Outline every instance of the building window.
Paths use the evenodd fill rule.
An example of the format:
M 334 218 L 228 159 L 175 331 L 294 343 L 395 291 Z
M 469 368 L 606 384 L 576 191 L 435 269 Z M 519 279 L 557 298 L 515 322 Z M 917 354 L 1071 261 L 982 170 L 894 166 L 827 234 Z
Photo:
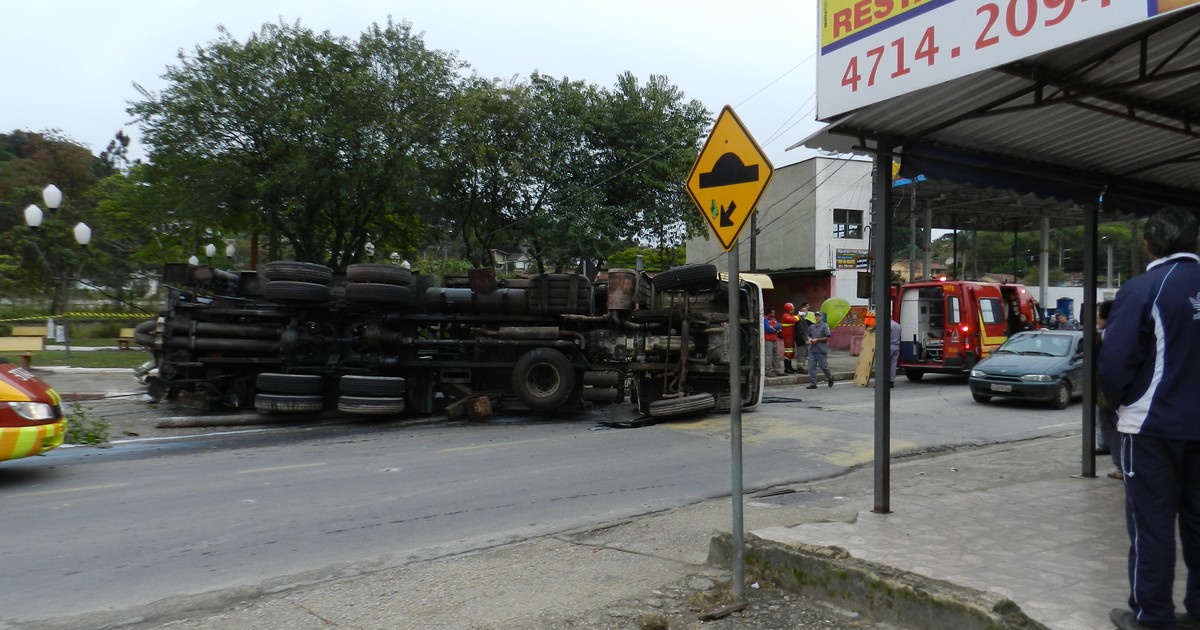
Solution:
M 833 209 L 834 216 L 833 220 L 834 224 L 834 238 L 855 239 L 861 239 L 863 230 L 863 210 L 839 209 Z

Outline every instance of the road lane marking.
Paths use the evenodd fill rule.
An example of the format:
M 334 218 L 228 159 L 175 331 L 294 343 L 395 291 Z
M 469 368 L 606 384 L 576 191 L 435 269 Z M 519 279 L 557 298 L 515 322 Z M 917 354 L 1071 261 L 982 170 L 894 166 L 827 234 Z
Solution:
M 81 492 L 87 492 L 124 487 L 131 485 L 129 482 L 123 483 L 107 484 L 54 490 L 38 491 L 19 493 L 8 495 L 13 498 L 28 497 L 45 496 Z
M 542 442 L 554 439 L 555 438 L 539 438 L 535 439 L 510 441 L 502 441 L 485 444 L 475 444 L 466 446 L 443 449 L 435 451 L 437 453 L 450 453 L 455 452 L 476 450 L 488 448 L 527 444 L 531 443 Z
M 875 438 L 872 433 L 847 430 L 822 425 L 798 424 L 793 420 L 759 414 L 743 424 L 743 444 L 769 448 L 777 448 L 788 442 L 798 445 L 791 449 L 806 457 L 841 467 L 850 467 L 874 461 Z M 720 418 L 708 418 L 700 420 L 687 422 L 669 422 L 661 425 L 669 429 L 703 434 L 709 438 L 728 440 L 728 420 Z M 916 443 L 895 439 L 889 442 L 889 451 L 895 453 L 911 451 L 919 448 Z
M 254 469 L 250 469 L 238 471 L 239 474 L 250 474 L 268 472 L 274 472 L 286 470 L 292 470 L 316 467 L 325 466 L 328 464 L 324 463 L 309 463 L 307 464 L 287 465 Z

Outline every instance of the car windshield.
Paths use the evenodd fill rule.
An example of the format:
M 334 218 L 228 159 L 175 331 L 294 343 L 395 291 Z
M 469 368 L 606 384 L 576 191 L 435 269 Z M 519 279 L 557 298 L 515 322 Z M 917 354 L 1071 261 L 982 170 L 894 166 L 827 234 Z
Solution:
M 1003 353 L 1010 353 L 1028 355 L 1059 356 L 1068 356 L 1073 341 L 1066 335 L 1046 335 L 1034 334 L 1032 335 L 1021 335 L 1015 336 L 1003 344 L 996 352 Z

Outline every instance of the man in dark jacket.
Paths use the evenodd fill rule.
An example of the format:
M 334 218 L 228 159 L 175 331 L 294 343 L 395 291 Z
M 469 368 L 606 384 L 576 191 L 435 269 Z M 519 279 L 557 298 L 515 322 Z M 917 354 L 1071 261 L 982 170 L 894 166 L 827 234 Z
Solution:
M 1125 475 L 1127 527 L 1131 542 L 1129 555 L 1130 609 L 1114 609 L 1109 616 L 1118 628 L 1200 628 L 1200 412 L 1200 386 L 1200 258 L 1196 254 L 1199 221 L 1190 210 L 1167 209 L 1154 214 L 1144 226 L 1145 247 L 1151 261 L 1144 273 L 1128 281 L 1118 292 L 1108 319 L 1098 361 L 1100 386 L 1105 399 L 1117 409 L 1121 465 Z M 1187 612 L 1175 615 L 1172 596 L 1175 573 L 1175 524 L 1177 519 L 1188 577 L 1184 606 Z

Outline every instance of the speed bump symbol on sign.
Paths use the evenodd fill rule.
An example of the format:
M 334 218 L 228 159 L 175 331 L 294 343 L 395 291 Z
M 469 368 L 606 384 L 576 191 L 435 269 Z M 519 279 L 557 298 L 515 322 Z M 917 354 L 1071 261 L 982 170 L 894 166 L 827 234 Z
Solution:
M 773 175 L 773 166 L 728 104 L 722 110 L 688 178 L 687 187 L 690 195 L 726 252 L 730 251 Z

